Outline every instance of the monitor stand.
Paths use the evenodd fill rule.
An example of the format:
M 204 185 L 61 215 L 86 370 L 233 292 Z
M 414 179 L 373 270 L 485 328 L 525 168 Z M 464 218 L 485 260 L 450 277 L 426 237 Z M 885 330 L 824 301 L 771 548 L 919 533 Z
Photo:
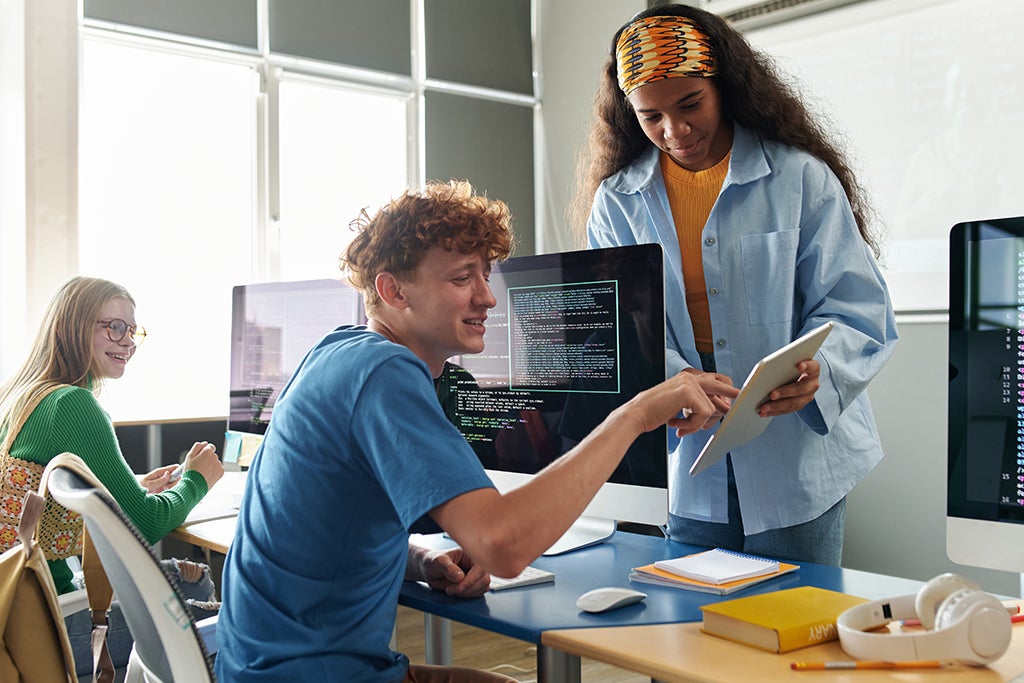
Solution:
M 608 540 L 614 533 L 616 529 L 616 524 L 615 520 L 584 515 L 578 518 L 559 540 L 554 543 L 543 555 L 548 556 L 558 555 L 574 550 L 598 544 Z

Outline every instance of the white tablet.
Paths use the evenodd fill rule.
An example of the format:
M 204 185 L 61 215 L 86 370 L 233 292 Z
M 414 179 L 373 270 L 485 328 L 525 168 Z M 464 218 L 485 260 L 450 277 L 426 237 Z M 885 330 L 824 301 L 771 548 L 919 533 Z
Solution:
M 801 375 L 795 366 L 801 361 L 811 359 L 833 327 L 833 322 L 827 322 L 760 360 L 752 369 L 728 412 L 689 470 L 689 474 L 693 476 L 706 469 L 724 457 L 729 451 L 750 441 L 764 431 L 771 419 L 758 416 L 757 409 L 774 389 L 793 382 Z

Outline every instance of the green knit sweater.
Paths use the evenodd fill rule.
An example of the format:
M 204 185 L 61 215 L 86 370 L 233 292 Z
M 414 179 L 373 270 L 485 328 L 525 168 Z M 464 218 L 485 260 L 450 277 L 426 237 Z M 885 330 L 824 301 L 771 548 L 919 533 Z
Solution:
M 181 524 L 189 512 L 207 492 L 206 479 L 199 473 L 189 469 L 174 487 L 159 494 L 150 494 L 142 487 L 121 453 L 110 418 L 89 390 L 73 386 L 55 390 L 40 403 L 25 422 L 11 449 L 12 456 L 44 465 L 61 452 L 69 452 L 80 456 L 104 485 L 148 542 L 155 543 Z M 71 570 L 63 559 L 48 562 L 59 594 L 74 590 Z

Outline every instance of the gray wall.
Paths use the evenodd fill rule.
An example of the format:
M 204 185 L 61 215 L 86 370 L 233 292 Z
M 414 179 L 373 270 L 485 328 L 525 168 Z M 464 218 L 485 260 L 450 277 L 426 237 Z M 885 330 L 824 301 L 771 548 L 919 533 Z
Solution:
M 922 580 L 950 570 L 975 578 L 987 590 L 1006 595 L 1020 595 L 1020 575 L 976 569 L 952 564 L 945 555 L 946 400 L 947 392 L 947 323 L 908 319 L 899 321 L 901 340 L 888 364 L 868 389 L 887 457 L 851 494 L 848 501 L 844 565 L 851 568 Z M 577 148 L 583 144 L 598 75 L 613 32 L 633 14 L 647 6 L 642 0 L 546 0 L 543 4 L 542 61 L 546 163 L 550 171 L 547 211 L 553 236 L 547 238 L 543 252 L 570 248 L 562 213 L 571 196 Z
M 566 224 L 566 210 L 572 198 L 575 176 L 577 153 L 586 140 L 598 78 L 615 31 L 634 14 L 647 6 L 644 0 L 541 0 L 542 21 L 541 48 L 543 144 L 544 151 L 541 161 L 548 169 L 544 211 L 545 234 L 538 237 L 537 252 L 548 253 L 579 248 Z

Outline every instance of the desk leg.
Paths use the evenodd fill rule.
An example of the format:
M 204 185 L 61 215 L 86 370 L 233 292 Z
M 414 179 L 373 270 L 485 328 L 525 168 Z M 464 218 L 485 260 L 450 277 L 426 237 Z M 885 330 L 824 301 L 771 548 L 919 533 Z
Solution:
M 160 424 L 150 424 L 146 426 L 146 470 L 141 474 L 145 474 L 153 470 L 162 465 L 162 430 Z M 161 541 L 157 541 L 153 546 L 153 552 L 159 557 L 163 557 Z
M 539 644 L 537 652 L 537 683 L 581 683 L 581 664 L 580 657 Z
M 448 619 L 424 612 L 425 644 L 425 658 L 427 664 L 440 665 L 452 665 L 452 652 L 451 623 Z
M 162 450 L 162 430 L 160 424 L 151 424 L 146 426 L 146 435 L 147 473 L 152 470 L 163 465 Z

